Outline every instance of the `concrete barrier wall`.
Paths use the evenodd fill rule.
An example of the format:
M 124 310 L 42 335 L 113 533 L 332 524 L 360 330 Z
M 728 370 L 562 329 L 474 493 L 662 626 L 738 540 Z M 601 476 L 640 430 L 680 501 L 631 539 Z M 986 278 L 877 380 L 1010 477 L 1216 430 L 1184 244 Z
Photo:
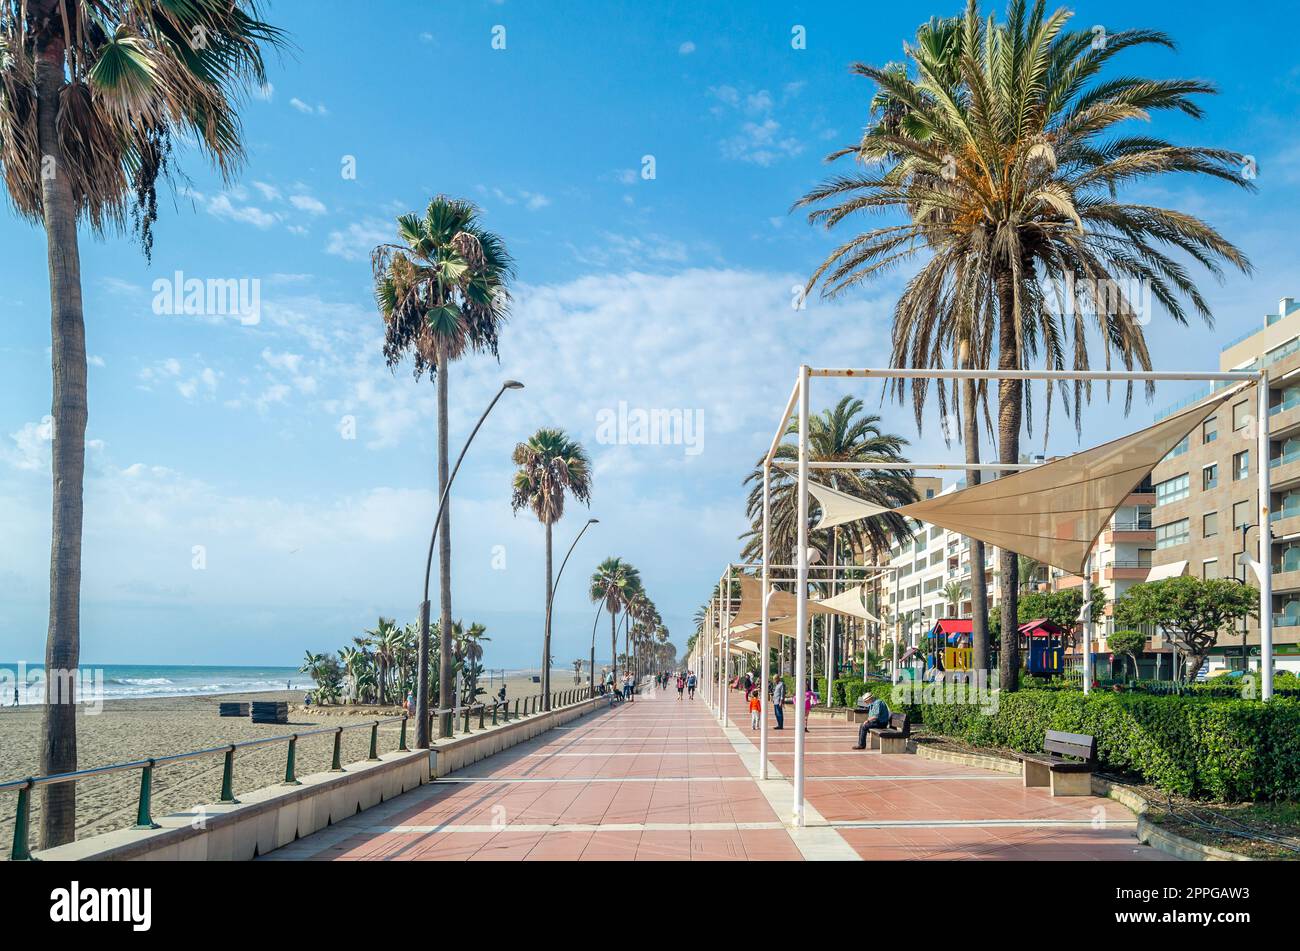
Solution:
M 442 777 L 503 750 L 522 743 L 555 727 L 566 724 L 598 708 L 608 701 L 597 698 L 503 724 L 480 733 L 438 742 L 435 750 L 434 772 L 437 777 Z
M 73 843 L 32 853 L 34 858 L 46 861 L 95 860 L 252 860 L 428 782 L 434 775 L 443 776 L 582 716 L 602 705 L 600 700 L 590 700 L 485 729 L 480 733 L 436 741 L 433 749 L 387 753 L 378 760 L 348 765 L 345 771 L 305 775 L 298 786 L 277 785 L 239 794 L 239 803 L 214 804 L 156 819 L 157 830 L 126 829 L 89 837 Z

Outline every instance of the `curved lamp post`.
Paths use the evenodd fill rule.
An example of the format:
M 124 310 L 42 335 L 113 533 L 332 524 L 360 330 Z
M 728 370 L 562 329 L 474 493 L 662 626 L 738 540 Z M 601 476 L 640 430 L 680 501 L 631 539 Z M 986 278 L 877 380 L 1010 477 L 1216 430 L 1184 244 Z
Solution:
M 551 585 L 551 589 L 546 608 L 545 624 L 546 630 L 545 644 L 549 646 L 553 601 L 555 592 L 569 558 L 581 537 L 590 526 L 599 522 L 597 518 L 589 518 L 586 523 L 574 539 L 562 562 L 554 580 Z M 551 707 L 551 698 L 549 690 L 549 679 L 550 657 L 543 656 L 543 679 L 548 688 L 543 691 L 544 697 L 544 705 L 543 709 L 549 711 Z M 544 655 L 547 653 L 544 646 Z
M 423 597 L 420 608 L 420 626 L 418 658 L 416 747 L 428 748 L 430 744 L 428 673 L 430 607 L 429 592 L 431 568 L 438 529 L 441 523 L 451 488 L 467 450 L 490 412 L 507 389 L 522 389 L 524 385 L 516 380 L 506 380 L 480 417 L 463 446 L 440 498 L 428 551 L 424 580 Z M 450 718 L 443 721 L 441 736 L 450 736 Z M 450 631 L 442 631 L 441 636 L 450 637 Z
M 596 627 L 601 615 L 601 612 L 604 607 L 604 598 L 597 602 L 597 607 L 593 624 L 589 664 L 589 694 L 594 695 L 594 648 L 596 633 Z

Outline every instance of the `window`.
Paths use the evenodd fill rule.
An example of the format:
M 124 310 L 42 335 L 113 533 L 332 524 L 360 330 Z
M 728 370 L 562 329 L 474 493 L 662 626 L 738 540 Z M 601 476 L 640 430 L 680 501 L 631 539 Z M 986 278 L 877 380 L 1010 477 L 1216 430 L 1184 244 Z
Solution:
M 1157 507 L 1187 498 L 1189 494 L 1189 477 L 1187 473 L 1183 474 L 1156 484 L 1155 489 Z
M 922 558 L 914 563 L 913 570 L 918 571 L 922 571 L 926 566 L 926 562 L 924 558 Z
M 1236 403 L 1232 408 L 1232 427 L 1234 432 L 1238 431 L 1246 427 L 1250 419 L 1249 410 L 1249 400 Z
M 1166 460 L 1174 458 L 1187 452 L 1189 448 L 1189 436 L 1185 436 L 1169 453 L 1165 458 Z
M 935 494 L 935 490 L 932 488 L 927 488 L 926 490 L 925 497 L 927 500 L 933 498 Z
M 1202 426 L 1202 441 L 1204 445 L 1217 440 L 1217 415 L 1205 421 Z
M 1211 464 L 1202 468 L 1202 490 L 1209 490 L 1217 487 L 1218 481 L 1218 464 Z
M 1202 518 L 1202 533 L 1204 538 L 1210 538 L 1218 535 L 1217 520 L 1217 511 L 1204 514 Z
M 1157 549 L 1163 549 L 1186 542 L 1189 536 L 1189 520 L 1185 518 L 1167 524 L 1156 526 L 1155 531 L 1155 543 Z
M 929 538 L 932 540 L 940 538 L 942 536 L 944 529 L 936 526 L 930 529 Z
M 1234 481 L 1248 478 L 1249 474 L 1249 451 L 1246 450 L 1233 455 L 1233 475 Z
M 1220 577 L 1218 567 L 1218 559 L 1208 559 L 1203 561 L 1202 566 L 1202 579 L 1215 579 Z
M 929 563 L 932 566 L 940 564 L 944 558 L 944 554 L 943 550 L 938 550 L 930 554 Z
M 1234 530 L 1247 526 L 1251 524 L 1251 506 L 1249 500 L 1234 502 L 1232 513 Z

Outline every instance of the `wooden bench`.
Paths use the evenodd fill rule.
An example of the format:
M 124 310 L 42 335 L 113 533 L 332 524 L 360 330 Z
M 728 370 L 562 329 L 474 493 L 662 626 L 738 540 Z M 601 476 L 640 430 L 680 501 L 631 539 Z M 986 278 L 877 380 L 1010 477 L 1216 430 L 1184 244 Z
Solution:
M 1043 753 L 1020 754 L 1023 772 L 1023 786 L 1028 787 L 1049 787 L 1051 796 L 1084 796 L 1092 794 L 1091 775 L 1096 769 L 1096 741 L 1094 736 L 1057 731 L 1046 731 Z
M 910 722 L 908 716 L 902 713 L 890 713 L 889 727 L 878 727 L 869 729 L 868 749 L 878 749 L 882 754 L 907 753 L 907 741 L 910 735 Z

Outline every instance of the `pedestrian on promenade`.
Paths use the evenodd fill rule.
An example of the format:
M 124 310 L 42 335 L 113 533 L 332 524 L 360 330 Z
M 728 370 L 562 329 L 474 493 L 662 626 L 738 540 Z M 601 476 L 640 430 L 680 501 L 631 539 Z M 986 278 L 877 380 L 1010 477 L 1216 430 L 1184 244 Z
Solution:
M 783 706 L 786 696 L 786 690 L 784 682 L 782 678 L 779 677 L 775 679 L 772 691 L 772 700 L 776 723 L 775 729 L 779 730 L 783 729 Z
M 750 691 L 749 696 L 749 708 L 751 716 L 751 729 L 757 731 L 760 726 L 760 720 L 762 712 L 762 701 L 759 690 L 755 689 Z

